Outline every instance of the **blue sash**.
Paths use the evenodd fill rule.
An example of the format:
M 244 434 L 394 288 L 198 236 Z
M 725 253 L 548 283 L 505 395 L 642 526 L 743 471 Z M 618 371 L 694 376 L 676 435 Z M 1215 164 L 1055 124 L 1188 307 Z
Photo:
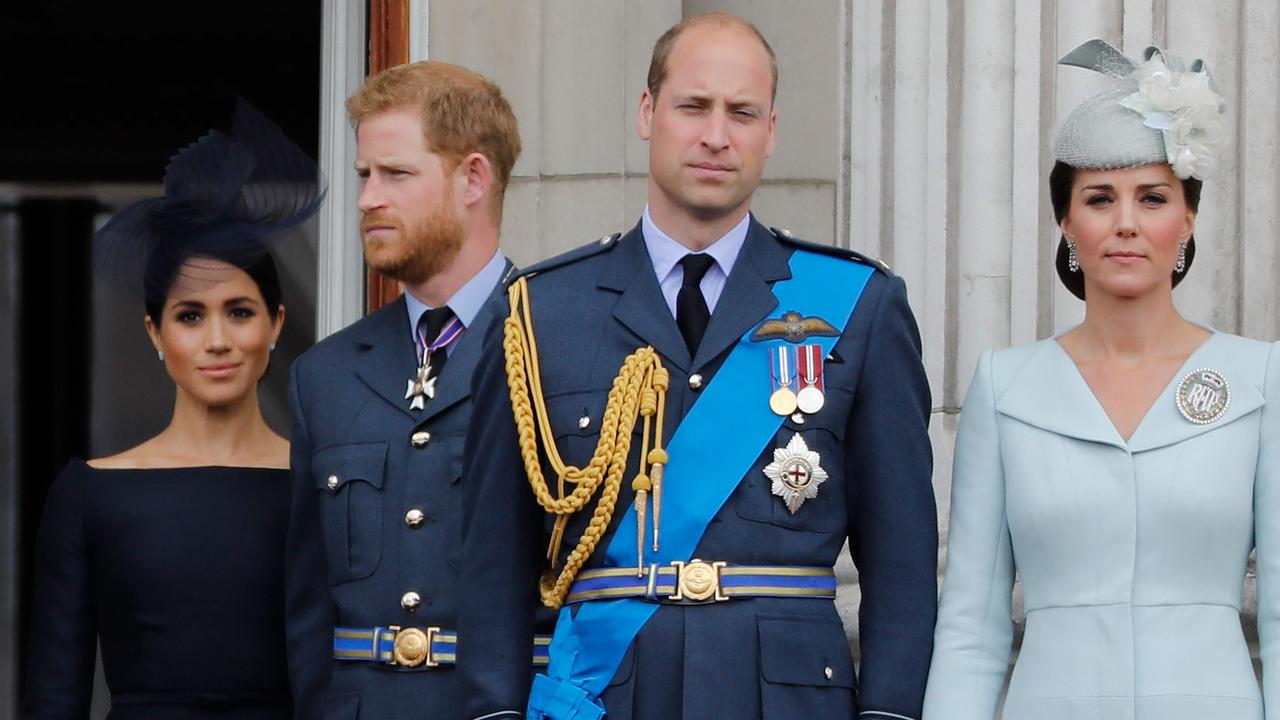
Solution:
M 769 410 L 768 344 L 750 341 L 750 331 L 740 339 L 711 382 L 678 427 L 666 449 L 671 460 L 665 470 L 661 550 L 646 556 L 647 564 L 690 560 L 710 520 L 716 515 L 776 433 L 784 419 Z M 598 720 L 606 714 L 597 700 L 616 672 L 627 650 L 659 605 L 637 599 L 600 600 L 561 610 L 550 648 L 551 659 L 547 674 L 535 676 L 527 716 L 528 720 Z M 796 250 L 789 260 L 792 278 L 775 283 L 773 290 L 781 311 L 796 310 L 803 316 L 818 316 L 843 330 L 873 270 L 866 265 L 809 251 Z M 619 530 L 606 549 L 606 566 L 633 567 L 637 564 L 635 535 Z M 822 345 L 824 355 L 830 352 L 839 337 L 811 337 L 805 343 Z M 633 529 L 636 521 L 634 506 L 629 506 L 617 527 Z M 733 432 L 724 432 L 725 418 L 733 418 Z

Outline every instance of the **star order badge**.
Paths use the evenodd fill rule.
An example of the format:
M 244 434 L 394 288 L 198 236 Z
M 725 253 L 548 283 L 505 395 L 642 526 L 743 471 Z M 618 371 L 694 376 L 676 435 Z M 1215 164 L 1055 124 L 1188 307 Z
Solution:
M 1178 384 L 1175 395 L 1175 401 L 1178 409 L 1185 419 L 1196 424 L 1208 424 L 1216 421 L 1224 415 L 1229 405 L 1231 396 L 1228 382 L 1222 374 L 1212 369 L 1202 368 L 1193 371 L 1184 376 Z
M 796 513 L 806 500 L 816 498 L 819 486 L 828 479 L 828 474 L 820 465 L 820 457 L 818 453 L 809 449 L 800 434 L 796 433 L 784 448 L 775 448 L 773 461 L 762 470 L 772 483 L 771 492 L 782 499 L 791 513 Z

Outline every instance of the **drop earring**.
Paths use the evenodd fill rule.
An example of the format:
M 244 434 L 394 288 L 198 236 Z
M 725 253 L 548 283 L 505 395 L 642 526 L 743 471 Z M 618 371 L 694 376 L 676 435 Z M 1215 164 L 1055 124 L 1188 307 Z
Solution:
M 159 350 L 157 350 L 158 357 L 161 362 L 165 362 L 165 355 L 163 351 Z
M 1174 270 L 1177 273 L 1183 273 L 1186 269 L 1186 253 L 1188 241 L 1184 240 L 1179 245 L 1177 257 Z
M 1078 259 L 1076 243 L 1071 239 L 1067 239 L 1068 257 L 1067 262 L 1069 271 L 1074 273 L 1079 272 L 1080 268 Z

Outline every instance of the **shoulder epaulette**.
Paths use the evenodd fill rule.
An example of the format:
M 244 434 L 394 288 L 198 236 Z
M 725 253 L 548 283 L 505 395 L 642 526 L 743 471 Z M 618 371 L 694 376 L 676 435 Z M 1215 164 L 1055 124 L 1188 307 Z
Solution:
M 547 271 L 574 263 L 580 260 L 606 252 L 615 248 L 623 234 L 614 233 L 610 235 L 605 235 L 592 242 L 573 249 L 525 268 L 514 274 L 509 280 L 513 281 L 521 277 L 529 278 Z
M 770 227 L 770 229 L 778 239 L 793 246 L 810 251 L 851 260 L 865 264 L 891 275 L 892 271 L 888 264 L 878 258 L 856 250 L 832 246 L 808 241 L 798 238 L 790 231 L 784 228 Z

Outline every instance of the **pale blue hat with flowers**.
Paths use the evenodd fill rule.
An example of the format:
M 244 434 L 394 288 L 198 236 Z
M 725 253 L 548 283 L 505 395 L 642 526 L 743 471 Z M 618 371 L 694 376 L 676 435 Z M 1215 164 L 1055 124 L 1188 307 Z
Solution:
M 1147 47 L 1139 64 L 1102 39 L 1092 39 L 1063 57 L 1059 63 L 1098 71 L 1116 80 L 1116 85 L 1084 101 L 1067 116 L 1058 131 L 1054 145 L 1056 159 L 1079 169 L 1113 169 L 1168 162 L 1177 178 L 1203 180 L 1215 174 L 1227 139 L 1226 104 L 1214 85 L 1204 60 L 1196 59 L 1187 66 L 1156 47 Z

